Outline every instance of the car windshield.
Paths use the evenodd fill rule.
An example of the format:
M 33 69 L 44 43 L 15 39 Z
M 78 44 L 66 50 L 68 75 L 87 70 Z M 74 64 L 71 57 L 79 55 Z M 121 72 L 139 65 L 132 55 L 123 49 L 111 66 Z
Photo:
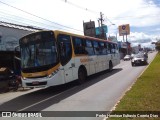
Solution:
M 37 41 L 36 39 L 34 40 L 28 40 L 26 41 L 30 41 L 25 44 L 25 43 L 21 45 L 21 64 L 22 68 L 29 68 L 49 65 L 57 63 L 57 58 L 58 58 L 57 54 L 57 50 L 54 39 L 53 40 L 53 36 L 49 37 L 40 37 Z M 32 38 L 26 38 L 29 39 L 33 39 L 33 37 L 32 35 Z M 35 39 L 37 37 L 35 36 L 34 36 Z
M 145 57 L 141 54 L 138 54 L 133 57 L 137 58 L 141 58 Z
M 130 55 L 126 55 L 125 57 L 130 57 Z

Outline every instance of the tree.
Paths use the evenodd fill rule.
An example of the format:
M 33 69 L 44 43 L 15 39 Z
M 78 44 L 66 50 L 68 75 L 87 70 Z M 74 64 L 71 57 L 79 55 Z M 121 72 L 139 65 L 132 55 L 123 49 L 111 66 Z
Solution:
M 158 42 L 156 42 L 155 46 L 156 44 L 156 50 L 160 51 L 160 39 Z

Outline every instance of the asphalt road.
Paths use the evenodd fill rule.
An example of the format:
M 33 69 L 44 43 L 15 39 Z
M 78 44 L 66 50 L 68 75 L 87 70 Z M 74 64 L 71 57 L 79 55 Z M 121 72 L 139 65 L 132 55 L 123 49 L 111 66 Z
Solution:
M 77 112 L 71 112 L 68 114 L 73 114 L 73 116 L 78 114 L 78 112 L 83 116 L 84 113 L 89 114 L 91 113 L 87 112 L 84 112 L 84 111 L 109 111 L 113 109 L 119 100 L 122 98 L 126 91 L 130 89 L 133 84 L 140 75 L 145 69 L 148 66 L 140 66 L 132 67 L 130 61 L 122 61 L 119 65 L 115 67 L 113 71 L 109 73 L 105 71 L 103 72 L 89 77 L 87 81 L 83 84 L 79 86 L 74 82 L 64 85 L 49 88 L 45 89 L 37 89 L 26 91 L 22 91 L 5 93 L 0 95 L 0 111 L 62 111 L 64 112 L 58 114 L 62 114 L 68 113 L 63 111 L 77 111 Z M 86 120 L 101 120 L 104 118 L 102 117 L 98 118 L 94 117 L 82 117 L 83 118 L 69 117 L 71 118 L 67 118 L 69 120 L 73 119 Z M 149 62 L 152 61 L 156 54 L 156 52 L 152 53 L 149 53 Z M 57 120 L 66 119 L 66 118 L 58 117 L 56 117 L 53 119 Z M 55 113 L 52 112 L 48 112 L 51 116 Z M 54 118 L 45 118 L 45 120 L 52 119 Z M 82 113 L 78 111 L 83 111 Z

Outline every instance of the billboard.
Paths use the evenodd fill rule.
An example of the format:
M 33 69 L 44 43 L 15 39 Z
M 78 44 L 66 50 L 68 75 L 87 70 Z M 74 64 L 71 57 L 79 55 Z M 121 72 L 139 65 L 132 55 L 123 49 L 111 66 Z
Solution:
M 120 25 L 119 28 L 119 36 L 128 35 L 130 34 L 130 28 L 129 24 L 123 24 L 125 25 Z
M 108 33 L 108 27 L 105 25 L 103 25 L 101 29 L 101 27 L 97 27 L 95 28 L 96 32 L 96 35 L 101 35 L 102 33 L 102 28 L 104 31 L 104 33 Z
M 84 35 L 87 36 L 95 37 L 96 35 L 95 26 L 95 22 L 93 21 L 89 21 L 91 22 L 84 22 L 86 23 L 83 22 Z

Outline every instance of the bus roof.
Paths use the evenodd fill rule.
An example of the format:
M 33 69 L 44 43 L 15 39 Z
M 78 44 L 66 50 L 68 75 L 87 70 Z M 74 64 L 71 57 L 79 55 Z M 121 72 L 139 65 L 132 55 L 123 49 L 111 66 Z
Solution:
M 84 38 L 84 36 L 82 35 L 77 34 L 68 32 L 57 30 L 53 31 L 56 33 L 61 33 L 73 36 L 76 36 Z
M 23 38 L 29 35 L 42 32 L 48 31 L 52 31 L 56 34 L 60 33 L 65 34 L 72 36 L 75 36 L 83 38 L 87 38 L 93 40 L 105 42 L 109 42 L 110 43 L 116 44 L 116 42 L 114 42 L 102 39 L 88 36 L 81 35 L 73 33 L 63 31 L 57 30 L 39 30 L 41 31 L 34 32 L 29 34 L 22 37 Z
M 116 44 L 116 42 L 114 42 L 102 39 L 88 36 L 81 35 L 67 32 L 62 31 L 58 30 L 56 30 L 53 32 L 59 33 L 68 34 L 66 35 L 76 36 L 84 38 L 86 38 L 99 41 L 112 43 Z
M 102 39 L 98 38 L 91 37 L 89 36 L 85 36 L 85 38 L 86 38 L 99 41 L 112 43 L 116 44 L 116 42 L 114 42 Z

